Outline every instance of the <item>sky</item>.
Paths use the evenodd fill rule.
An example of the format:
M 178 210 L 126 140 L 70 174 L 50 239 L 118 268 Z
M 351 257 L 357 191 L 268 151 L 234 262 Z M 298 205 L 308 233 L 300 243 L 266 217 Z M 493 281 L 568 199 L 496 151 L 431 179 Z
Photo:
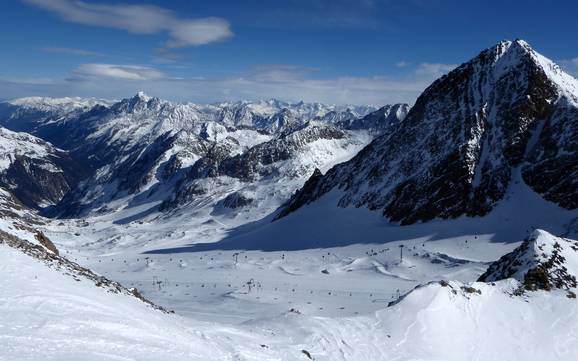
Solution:
M 538 51 L 557 62 L 570 73 L 578 76 L 578 1 L 494 0 L 242 0 L 179 1 L 175 0 L 1 0 L 0 5 L 0 40 L 4 47 L 0 53 L 0 100 L 26 96 L 76 96 L 112 99 L 126 98 L 139 91 L 165 99 L 203 103 L 244 99 L 251 100 L 275 98 L 290 101 L 381 105 L 400 102 L 413 103 L 417 97 L 433 80 L 503 39 L 525 39 Z

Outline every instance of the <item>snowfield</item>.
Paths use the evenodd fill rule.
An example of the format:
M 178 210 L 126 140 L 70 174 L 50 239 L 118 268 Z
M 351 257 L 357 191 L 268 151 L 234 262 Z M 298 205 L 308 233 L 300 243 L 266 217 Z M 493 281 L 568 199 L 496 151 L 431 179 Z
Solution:
M 0 244 L 0 270 L 7 276 L 0 280 L 0 346 L 3 360 L 181 360 L 307 360 L 310 356 L 316 360 L 492 360 L 575 360 L 578 356 L 578 302 L 568 296 L 567 290 L 533 291 L 516 296 L 520 283 L 513 278 L 489 283 L 476 282 L 438 281 L 422 285 L 402 296 L 394 295 L 390 307 L 387 299 L 375 310 L 362 315 L 322 317 L 289 302 L 275 310 L 265 307 L 251 311 L 255 294 L 266 299 L 272 293 L 256 281 L 252 291 L 242 288 L 227 292 L 212 288 L 213 302 L 204 301 L 204 309 L 224 314 L 210 322 L 199 321 L 198 313 L 180 315 L 163 313 L 128 295 L 112 293 L 77 275 L 47 265 L 4 244 Z M 350 283 L 350 288 L 359 288 L 351 303 L 341 290 L 335 296 L 323 296 L 321 289 L 333 284 L 324 280 L 336 276 L 346 283 L 350 274 L 362 273 L 366 279 L 379 278 L 384 285 L 391 284 L 393 276 L 376 268 L 376 256 L 329 267 L 329 273 L 318 275 L 323 280 L 306 286 L 315 287 L 314 294 L 299 297 L 328 306 L 354 307 L 364 295 L 360 284 Z M 571 247 L 576 241 L 563 240 L 542 231 L 534 234 L 536 244 L 549 245 L 559 242 L 565 243 L 564 254 L 575 266 L 578 255 Z M 256 262 L 239 262 L 234 266 L 240 272 L 262 268 L 261 276 L 272 272 L 271 268 L 258 266 Z M 168 282 L 158 287 L 173 293 L 170 298 L 185 301 L 185 294 L 179 292 L 176 285 Z M 299 277 L 310 271 L 287 266 L 278 267 L 289 276 Z M 212 269 L 196 270 L 181 260 L 177 267 L 184 267 L 190 277 Z M 234 314 L 245 320 L 227 321 L 225 313 Z M 203 292 L 190 289 L 191 293 L 204 298 Z M 195 283 L 186 284 L 186 277 L 178 287 L 184 288 Z M 171 266 L 153 263 L 149 268 Z M 208 289 L 214 280 L 205 279 L 205 284 Z M 301 293 L 306 285 L 299 283 L 297 287 Z M 366 283 L 362 289 L 375 289 Z M 147 270 L 132 270 L 144 274 Z M 324 298 L 334 298 L 333 303 Z

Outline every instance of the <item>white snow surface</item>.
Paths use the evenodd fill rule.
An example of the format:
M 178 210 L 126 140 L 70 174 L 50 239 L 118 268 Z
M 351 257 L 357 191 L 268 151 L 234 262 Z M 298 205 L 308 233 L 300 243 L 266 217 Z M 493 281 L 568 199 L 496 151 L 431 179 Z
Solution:
M 575 360 L 578 354 L 578 303 L 559 291 L 538 291 L 522 296 L 511 296 L 519 282 L 511 279 L 490 284 L 475 282 L 432 282 L 411 291 L 390 306 L 378 300 L 379 309 L 370 313 L 327 317 L 316 316 L 305 308 L 286 302 L 283 310 L 271 311 L 264 300 L 261 309 L 253 309 L 250 299 L 271 297 L 270 290 L 255 281 L 253 290 L 241 289 L 224 294 L 219 302 L 214 300 L 203 308 L 220 308 L 221 313 L 245 313 L 244 322 L 233 322 L 213 317 L 211 322 L 199 321 L 200 313 L 183 316 L 163 313 L 130 296 L 111 293 L 82 278 L 75 278 L 5 245 L 0 244 L 0 270 L 7 276 L 0 279 L 0 355 L 3 360 L 159 360 L 307 360 L 304 349 L 316 360 L 336 361 L 417 360 Z M 351 273 L 371 271 L 373 263 L 361 258 L 340 270 L 331 268 L 312 294 L 295 285 L 305 298 L 328 307 L 347 308 L 356 304 L 343 301 L 348 298 L 358 299 L 363 289 L 376 289 L 349 279 L 350 285 L 360 289 L 353 295 L 331 289 L 334 295 L 327 295 L 320 285 L 330 286 L 332 277 L 340 277 L 344 282 Z M 201 271 L 193 269 L 198 265 L 181 261 L 173 266 L 166 259 L 148 263 L 148 272 L 156 268 L 175 267 L 193 277 Z M 178 284 L 167 282 L 160 287 L 177 297 L 180 288 L 198 285 L 181 280 Z M 297 277 L 308 271 L 279 264 L 289 277 Z M 236 266 L 239 272 L 246 271 L 251 262 L 239 261 Z M 391 275 L 373 273 L 386 285 Z M 245 301 L 239 310 L 226 300 Z M 205 279 L 206 288 L 212 287 L 213 280 Z M 310 263 L 304 256 L 299 262 L 303 265 Z M 204 291 L 186 290 L 200 296 Z M 220 289 L 212 289 L 212 293 L 220 293 Z

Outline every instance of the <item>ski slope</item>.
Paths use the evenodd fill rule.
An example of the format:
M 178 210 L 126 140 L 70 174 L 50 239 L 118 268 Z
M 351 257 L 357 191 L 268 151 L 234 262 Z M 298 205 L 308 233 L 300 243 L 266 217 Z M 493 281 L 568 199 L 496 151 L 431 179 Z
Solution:
M 349 360 L 364 361 L 387 360 L 575 360 L 578 354 L 578 302 L 569 297 L 566 290 L 534 291 L 521 295 L 514 295 L 520 284 L 516 279 L 497 280 L 493 283 L 449 281 L 437 281 L 420 286 L 388 305 L 382 304 L 379 310 L 362 315 L 342 317 L 324 317 L 312 315 L 306 310 L 288 304 L 284 310 L 265 315 L 257 312 L 248 320 L 235 323 L 220 321 L 203 322 L 193 317 L 164 313 L 129 295 L 113 293 L 82 277 L 42 262 L 2 243 L 0 247 L 0 271 L 11 276 L 0 278 L 0 346 L 2 360 L 157 360 L 162 358 L 173 360 L 291 360 Z M 575 242 L 559 239 L 545 232 L 536 234 L 536 244 L 564 243 L 564 255 L 575 265 L 578 253 L 570 247 Z M 367 262 L 361 260 L 342 266 L 341 271 L 372 271 Z M 298 274 L 298 270 L 286 268 L 284 272 Z M 340 272 L 340 268 L 332 268 L 329 274 Z M 230 305 L 229 313 L 237 309 Z

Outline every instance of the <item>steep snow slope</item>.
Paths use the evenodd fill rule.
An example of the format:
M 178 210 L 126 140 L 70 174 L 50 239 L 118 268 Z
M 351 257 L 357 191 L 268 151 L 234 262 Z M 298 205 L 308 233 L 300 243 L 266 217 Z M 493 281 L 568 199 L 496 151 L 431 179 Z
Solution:
M 475 217 L 461 216 L 454 219 L 438 219 L 426 222 L 402 226 L 390 222 L 379 213 L 363 207 L 335 207 L 344 194 L 342 190 L 334 189 L 322 196 L 316 201 L 305 205 L 281 218 L 277 218 L 280 213 L 276 212 L 261 220 L 230 229 L 223 235 L 218 243 L 201 247 L 190 247 L 191 250 L 212 249 L 293 250 L 332 247 L 354 244 L 380 244 L 401 240 L 427 240 L 446 243 L 445 248 L 449 255 L 453 246 L 469 239 L 473 254 L 469 255 L 475 259 L 477 254 L 487 256 L 486 260 L 491 260 L 504 252 L 498 245 L 518 242 L 526 237 L 530 230 L 541 227 L 555 234 L 568 234 L 572 237 L 578 235 L 575 224 L 578 217 L 578 210 L 568 210 L 546 200 L 530 188 L 523 180 L 520 168 L 513 168 L 512 173 L 512 180 L 505 192 L 503 201 L 499 203 L 484 217 Z M 309 189 L 310 180 L 291 201 L 299 200 L 298 196 Z M 471 241 L 474 236 L 481 241 Z M 320 172 L 313 179 L 320 177 Z
M 574 209 L 578 206 L 578 143 L 576 137 L 578 133 L 577 80 L 564 73 L 553 63 L 536 52 L 523 40 L 500 42 L 436 81 L 421 95 L 400 126 L 378 138 L 351 160 L 334 168 L 291 201 L 284 213 L 311 202 L 333 189 L 341 189 L 343 194 L 336 203 L 340 206 L 366 207 L 380 212 L 391 221 L 409 224 L 438 218 L 454 218 L 464 214 L 471 216 L 484 216 L 502 200 L 512 180 L 513 169 L 521 165 L 523 179 L 534 191 L 565 208 Z
M 6 235 L 2 233 L 0 245 L 0 269 L 6 276 L 0 282 L 0 357 L 4 360 L 116 360 L 120 359 L 155 360 L 168 357 L 172 360 L 222 360 L 233 359 L 235 353 L 242 353 L 243 346 L 226 345 L 227 330 L 223 330 L 215 340 L 210 334 L 218 329 L 212 329 L 206 325 L 194 323 L 159 311 L 130 295 L 128 291 L 117 292 L 114 284 L 110 287 L 88 279 L 84 270 L 68 269 L 52 259 L 35 258 L 7 245 Z M 255 341 L 242 337 L 237 342 L 252 342 L 255 350 L 258 346 Z

